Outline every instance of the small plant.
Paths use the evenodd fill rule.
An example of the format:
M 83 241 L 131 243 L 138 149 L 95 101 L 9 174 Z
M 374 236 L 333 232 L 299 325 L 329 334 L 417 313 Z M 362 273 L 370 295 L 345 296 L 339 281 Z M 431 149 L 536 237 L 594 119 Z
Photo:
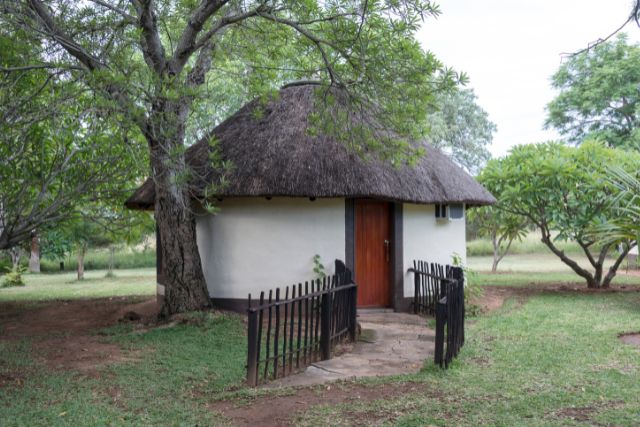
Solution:
M 313 260 L 314 266 L 313 271 L 318 279 L 324 279 L 326 276 L 325 266 L 322 264 L 320 255 L 316 254 L 315 256 L 314 254 Z
M 463 268 L 465 280 L 465 290 L 464 294 L 465 304 L 465 315 L 472 317 L 476 316 L 482 313 L 482 308 L 480 305 L 470 302 L 476 300 L 483 295 L 483 289 L 476 279 L 479 274 L 463 264 L 462 258 L 459 254 L 455 253 L 452 256 L 452 265 Z
M 17 266 L 9 270 L 4 276 L 1 287 L 5 288 L 7 287 L 11 287 L 26 286 L 22 276 L 25 273 L 26 269 L 24 266 Z

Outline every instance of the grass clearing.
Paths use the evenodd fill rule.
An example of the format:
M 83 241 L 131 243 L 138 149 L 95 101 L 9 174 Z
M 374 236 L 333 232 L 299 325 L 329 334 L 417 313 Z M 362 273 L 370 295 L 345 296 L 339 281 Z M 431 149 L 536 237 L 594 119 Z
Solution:
M 512 300 L 498 312 L 479 318 L 468 325 L 468 338 L 460 357 L 448 371 L 441 371 L 428 361 L 420 374 L 394 379 L 424 383 L 427 390 L 380 401 L 317 407 L 295 419 L 297 425 L 319 425 L 389 424 L 405 426 L 440 425 L 469 425 L 532 426 L 593 424 L 634 426 L 640 424 L 640 349 L 621 343 L 617 336 L 619 332 L 640 330 L 640 293 L 587 295 L 571 294 L 541 294 L 533 297 L 523 304 Z
M 10 384 L 0 385 L 0 422 L 3 426 L 124 425 L 217 425 L 222 422 L 219 416 L 206 407 L 220 393 L 237 386 L 244 380 L 244 372 L 246 344 L 243 324 L 239 315 L 197 314 L 186 323 L 142 333 L 122 327 L 105 330 L 102 339 L 120 344 L 130 356 L 130 361 L 108 366 L 90 374 L 48 371 L 34 359 L 34 342 L 30 340 L 11 341 L 7 340 L 0 341 L 0 379 L 11 379 Z
M 153 295 L 156 291 L 156 269 L 149 268 L 147 269 L 115 270 L 115 277 L 106 278 L 106 270 L 85 271 L 85 280 L 77 281 L 75 273 L 41 274 L 24 274 L 26 285 L 22 287 L 0 288 L 0 301 L 40 301 L 56 299 L 93 298 L 138 295 Z
M 538 229 L 528 233 L 522 241 L 513 241 L 509 254 L 546 254 L 550 253 L 548 247 L 541 242 L 541 235 Z M 467 241 L 467 256 L 486 256 L 493 255 L 493 248 L 489 239 L 483 238 Z M 567 254 L 576 255 L 583 255 L 583 251 L 577 243 L 569 241 L 565 242 L 561 241 L 556 243 L 558 248 L 565 251 Z
M 490 272 L 492 258 L 472 256 L 467 258 L 467 265 L 474 273 L 473 280 L 483 286 L 532 286 L 554 284 L 562 284 L 582 286 L 586 286 L 585 281 L 562 262 L 554 254 L 509 254 L 502 260 L 495 275 Z M 625 275 L 626 264 L 623 264 L 613 281 L 613 285 L 623 285 L 627 286 L 640 285 L 640 275 Z M 588 262 L 586 258 L 575 257 L 581 264 L 586 266 Z M 612 262 L 611 260 L 606 264 L 607 268 Z

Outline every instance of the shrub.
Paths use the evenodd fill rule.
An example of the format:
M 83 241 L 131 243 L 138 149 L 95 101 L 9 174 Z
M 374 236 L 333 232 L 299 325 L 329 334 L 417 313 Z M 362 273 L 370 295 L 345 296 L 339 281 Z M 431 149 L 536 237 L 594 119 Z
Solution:
M 3 277 L 1 287 L 5 288 L 9 287 L 26 286 L 22 276 L 26 270 L 26 268 L 22 266 L 18 266 L 18 267 L 10 269 Z

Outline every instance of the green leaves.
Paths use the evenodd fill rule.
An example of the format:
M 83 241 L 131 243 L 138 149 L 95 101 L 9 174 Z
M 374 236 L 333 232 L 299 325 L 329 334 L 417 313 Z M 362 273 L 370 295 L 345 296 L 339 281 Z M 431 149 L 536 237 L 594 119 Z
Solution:
M 569 58 L 552 77 L 552 86 L 561 93 L 547 106 L 548 114 L 546 126 L 555 128 L 571 142 L 580 143 L 586 139 L 599 139 L 614 147 L 622 147 L 640 149 L 640 135 L 638 131 L 640 123 L 640 94 L 638 90 L 640 83 L 640 46 L 636 44 L 629 44 L 626 35 L 619 35 L 615 40 L 601 44 L 589 50 Z
M 488 115 L 477 103 L 476 96 L 471 88 L 441 93 L 436 96 L 435 102 L 436 106 L 427 118 L 429 129 L 428 140 L 437 147 L 449 153 L 455 161 L 473 174 L 477 174 L 484 165 L 491 157 L 488 147 L 492 143 L 493 134 L 496 130 L 496 125 L 489 120 Z

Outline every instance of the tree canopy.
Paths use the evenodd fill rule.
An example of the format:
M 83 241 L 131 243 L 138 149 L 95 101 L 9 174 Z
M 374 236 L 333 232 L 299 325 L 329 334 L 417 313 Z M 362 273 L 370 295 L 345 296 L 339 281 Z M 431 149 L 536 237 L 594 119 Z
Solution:
M 614 40 L 603 43 L 570 57 L 552 77 L 552 86 L 560 92 L 553 101 L 548 104 L 546 126 L 555 128 L 572 143 L 578 144 L 587 139 L 599 139 L 614 147 L 624 147 L 640 150 L 640 93 L 637 89 L 640 85 L 640 45 L 629 43 L 627 36 L 621 33 Z
M 491 144 L 496 127 L 494 123 L 490 121 L 487 112 L 478 105 L 476 96 L 472 89 L 459 89 L 448 92 L 444 92 L 438 95 L 435 101 L 435 110 L 429 114 L 428 121 L 430 128 L 428 140 L 437 147 L 450 154 L 453 159 L 473 175 L 477 174 L 491 157 L 488 148 Z
M 542 241 L 550 250 L 579 275 L 585 279 L 589 287 L 608 287 L 624 257 L 635 243 L 624 238 L 602 242 L 596 230 L 598 225 L 619 217 L 622 212 L 610 203 L 617 190 L 607 175 L 614 164 L 633 174 L 637 173 L 637 166 L 640 162 L 640 153 L 610 148 L 599 142 L 587 141 L 577 148 L 554 142 L 517 146 L 504 158 L 490 161 L 482 174 L 482 182 L 492 189 L 498 201 L 497 208 L 524 217 L 538 228 L 542 235 Z M 587 267 L 582 266 L 557 247 L 555 242 L 569 239 L 575 241 L 582 249 L 589 263 Z M 613 252 L 617 244 L 623 244 L 623 250 L 615 256 L 614 263 L 603 276 L 606 256 Z
M 17 0 L 5 6 L 3 20 L 9 31 L 26 33 L 39 54 L 3 71 L 12 72 L 45 68 L 53 70 L 76 82 L 89 92 L 104 116 L 121 118 L 138 127 L 139 134 L 146 139 L 156 196 L 155 215 L 161 238 L 165 293 L 163 314 L 208 307 L 210 303 L 195 237 L 192 182 L 199 177 L 185 162 L 184 151 L 189 144 L 209 134 L 231 107 L 256 96 L 270 96 L 281 84 L 301 81 L 340 88 L 349 98 L 352 111 L 367 109 L 372 117 L 371 127 L 349 127 L 349 115 L 343 115 L 344 126 L 335 126 L 354 150 L 375 151 L 392 162 L 410 161 L 422 151 L 408 141 L 425 136 L 427 111 L 439 91 L 449 90 L 465 77 L 445 67 L 434 55 L 422 49 L 414 36 L 423 19 L 439 14 L 438 6 L 427 0 L 378 1 L 362 0 L 288 2 L 275 0 L 171 0 L 167 1 L 67 0 Z M 220 162 L 212 146 L 211 162 Z M 222 162 L 216 166 L 233 167 Z
M 0 178 L 0 249 L 7 249 L 29 239 L 33 230 L 51 227 L 73 216 L 78 205 L 92 205 L 98 203 L 122 204 L 123 198 L 143 172 L 147 158 L 139 149 L 141 141 L 114 118 L 101 116 L 92 96 L 78 83 L 65 77 L 64 73 L 46 68 L 36 68 L 0 73 Z M 0 30 L 0 64 L 4 69 L 18 67 L 26 60 L 37 59 L 34 46 L 27 43 L 25 33 L 20 41 Z

